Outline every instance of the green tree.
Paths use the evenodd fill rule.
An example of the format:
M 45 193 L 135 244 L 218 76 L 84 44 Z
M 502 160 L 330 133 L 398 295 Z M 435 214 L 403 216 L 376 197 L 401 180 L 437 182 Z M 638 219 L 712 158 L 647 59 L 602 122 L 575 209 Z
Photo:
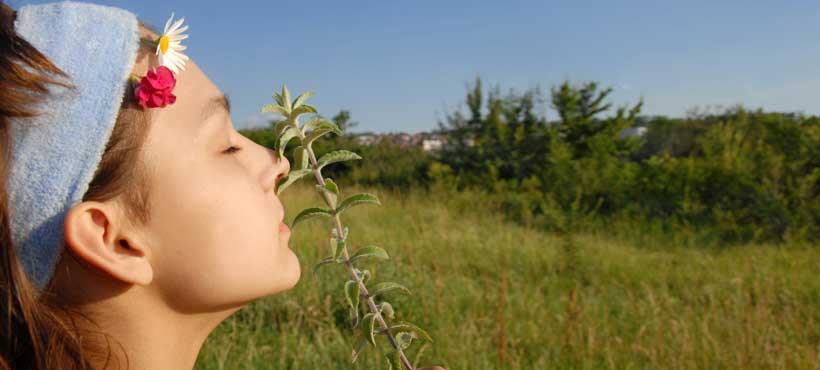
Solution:
M 358 122 L 351 121 L 351 113 L 347 110 L 343 109 L 333 117 L 332 120 L 339 128 L 343 134 L 347 134 L 351 128 L 358 126 Z
M 623 130 L 634 126 L 637 117 L 643 105 L 642 99 L 632 107 L 624 106 L 618 108 L 614 116 L 603 118 L 598 116 L 612 108 L 612 104 L 606 101 L 607 97 L 611 94 L 612 88 L 599 89 L 596 82 L 588 82 L 578 86 L 572 85 L 569 81 L 565 81 L 560 86 L 551 88 L 552 102 L 552 107 L 557 111 L 560 118 L 557 128 L 558 137 L 569 144 L 572 148 L 575 158 L 590 156 L 595 152 L 602 154 L 619 155 L 629 154 L 637 150 L 640 146 L 638 141 L 629 139 L 621 140 L 620 136 Z
M 482 80 L 477 77 L 473 85 L 468 87 L 466 102 L 469 113 L 465 114 L 459 111 L 448 114 L 443 122 L 439 122 L 439 129 L 448 135 L 448 144 L 441 153 L 439 159 L 460 174 L 464 185 L 473 184 L 491 184 L 496 185 L 500 182 L 520 182 L 538 171 L 537 154 L 545 151 L 546 117 L 536 114 L 537 105 L 543 102 L 539 98 L 543 95 L 539 89 L 531 89 L 521 94 L 511 91 L 506 95 L 502 95 L 498 86 L 484 92 Z

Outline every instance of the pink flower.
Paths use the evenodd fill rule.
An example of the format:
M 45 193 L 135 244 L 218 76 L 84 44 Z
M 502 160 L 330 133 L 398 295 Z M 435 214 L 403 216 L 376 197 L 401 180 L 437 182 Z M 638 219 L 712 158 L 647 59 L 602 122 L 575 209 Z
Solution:
M 159 67 L 148 71 L 147 75 L 142 78 L 135 90 L 135 94 L 142 106 L 148 108 L 164 107 L 175 102 L 176 96 L 171 93 L 176 84 L 176 80 L 171 70 L 163 65 Z

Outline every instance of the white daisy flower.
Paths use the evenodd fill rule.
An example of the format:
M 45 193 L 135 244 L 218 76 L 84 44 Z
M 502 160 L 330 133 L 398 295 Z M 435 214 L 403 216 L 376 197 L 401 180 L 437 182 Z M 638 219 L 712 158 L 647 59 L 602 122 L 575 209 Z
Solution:
M 160 65 L 168 68 L 176 74 L 185 69 L 185 63 L 189 58 L 183 52 L 187 47 L 179 43 L 188 37 L 187 33 L 186 35 L 181 34 L 188 29 L 188 26 L 180 27 L 184 21 L 184 17 L 172 23 L 175 14 L 172 13 L 171 17 L 167 21 L 162 35 L 159 40 L 156 51 Z

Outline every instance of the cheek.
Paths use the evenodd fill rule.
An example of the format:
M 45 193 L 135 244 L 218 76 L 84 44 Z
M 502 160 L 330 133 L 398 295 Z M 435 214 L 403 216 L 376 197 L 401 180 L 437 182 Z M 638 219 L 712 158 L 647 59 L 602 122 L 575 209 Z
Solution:
M 207 180 L 193 182 L 189 176 L 185 187 L 174 187 L 158 196 L 156 208 L 152 210 L 152 222 L 157 231 L 154 239 L 159 246 L 156 262 L 155 282 L 169 300 L 182 309 L 190 310 L 244 303 L 292 287 L 299 278 L 299 262 L 279 234 L 278 227 L 283 211 L 277 200 L 246 175 L 241 173 L 228 176 L 206 176 Z

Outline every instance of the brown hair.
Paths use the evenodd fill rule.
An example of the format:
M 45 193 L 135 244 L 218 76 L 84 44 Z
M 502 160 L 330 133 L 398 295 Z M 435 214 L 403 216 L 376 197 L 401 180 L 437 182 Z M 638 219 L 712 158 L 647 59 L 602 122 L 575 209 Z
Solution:
M 84 340 L 75 320 L 79 318 L 89 319 L 59 302 L 50 285 L 37 298 L 34 285 L 29 281 L 16 255 L 11 236 L 8 197 L 6 185 L 10 155 L 10 126 L 15 118 L 33 117 L 39 114 L 32 108 L 48 94 L 50 86 L 72 88 L 67 75 L 14 31 L 15 11 L 0 1 L 0 180 L 0 278 L 0 370 L 13 369 L 45 369 L 54 370 L 93 369 L 89 355 L 100 355 L 100 347 Z M 149 120 L 144 110 L 132 101 L 131 89 L 127 89 L 113 131 L 95 175 L 83 200 L 103 201 L 121 197 L 131 218 L 140 224 L 148 221 L 148 190 L 144 168 L 141 164 L 139 152 L 147 136 Z M 139 54 L 150 53 L 151 49 L 144 44 Z M 73 256 L 64 248 L 62 259 Z M 104 357 L 111 358 L 110 344 Z

